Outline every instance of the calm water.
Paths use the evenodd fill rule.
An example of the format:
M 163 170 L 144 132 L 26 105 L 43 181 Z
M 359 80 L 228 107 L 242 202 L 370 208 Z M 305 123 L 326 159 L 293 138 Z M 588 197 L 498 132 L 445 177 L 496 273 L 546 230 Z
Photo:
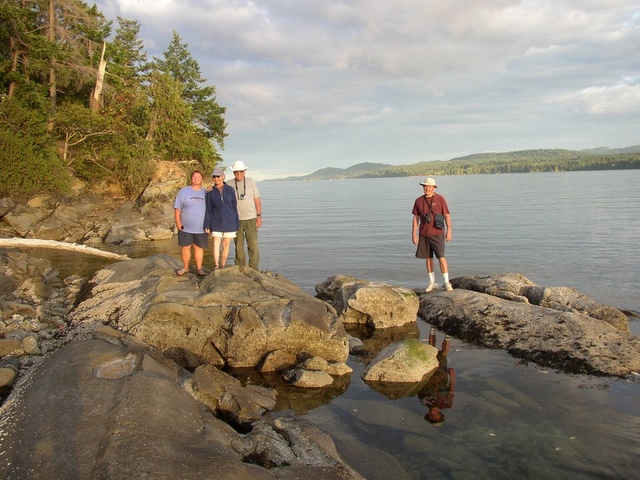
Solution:
M 621 308 L 640 311 L 640 258 L 636 253 L 640 240 L 640 171 L 530 174 L 453 176 L 438 178 L 438 192 L 446 197 L 452 213 L 454 239 L 446 246 L 451 276 L 494 273 L 511 271 L 522 273 L 536 283 L 549 286 L 571 286 L 600 301 Z M 367 279 L 386 281 L 413 288 L 426 284 L 424 263 L 414 258 L 415 248 L 411 241 L 411 210 L 414 200 L 422 193 L 418 178 L 405 178 L 311 182 L 261 182 L 260 186 L 265 212 L 261 243 L 264 253 L 261 268 L 278 271 L 312 293 L 317 283 L 336 273 L 349 274 Z
M 414 478 L 637 478 L 640 461 L 636 450 L 640 441 L 640 382 L 567 375 L 520 362 L 503 352 L 479 349 L 455 340 L 447 362 L 457 373 L 454 402 L 443 425 L 436 427 L 422 419 L 426 411 L 415 396 L 393 401 L 367 387 L 358 377 L 363 367 L 356 357 L 349 360 L 354 372 L 349 383 L 332 392 L 294 392 L 281 408 L 295 410 L 330 431 L 351 462 L 370 479 L 405 478 L 376 461 L 385 458 L 398 463 Z M 601 302 L 634 312 L 640 312 L 640 261 L 636 251 L 640 242 L 640 170 L 624 171 L 438 177 L 439 192 L 447 198 L 452 214 L 454 239 L 446 246 L 451 276 L 518 271 L 542 286 L 571 286 Z M 308 182 L 260 182 L 265 217 L 260 239 L 263 269 L 278 272 L 312 294 L 316 284 L 337 273 L 414 288 L 427 285 L 424 262 L 414 258 L 415 248 L 410 240 L 413 200 L 422 193 L 418 178 Z M 176 241 L 146 244 L 118 251 L 138 257 L 161 251 L 178 256 Z M 67 260 L 61 262 L 77 270 L 97 268 L 96 260 Z M 366 454 L 352 445 L 347 434 L 366 444 L 368 463 L 357 463 Z M 428 325 L 418 321 L 421 338 L 426 338 Z M 632 332 L 640 333 L 637 318 L 631 321 Z

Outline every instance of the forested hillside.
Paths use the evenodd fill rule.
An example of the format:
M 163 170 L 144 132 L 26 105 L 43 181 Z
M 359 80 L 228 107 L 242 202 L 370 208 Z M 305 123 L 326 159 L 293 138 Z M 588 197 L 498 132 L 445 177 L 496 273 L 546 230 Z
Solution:
M 134 196 L 147 181 L 154 159 L 182 162 L 209 170 L 219 161 L 226 134 L 225 109 L 216 102 L 216 89 L 201 76 L 199 65 L 176 32 L 162 57 L 149 60 L 139 37 L 140 24 L 119 17 L 116 26 L 106 20 L 101 12 L 79 0 L 1 0 L 0 5 L 0 163 L 0 195 L 20 198 L 39 193 L 66 193 L 76 178 L 94 185 L 106 184 L 117 185 L 125 195 Z
M 593 151 L 577 151 L 558 149 L 543 149 L 496 153 L 475 154 L 444 161 L 429 161 L 397 166 L 374 164 L 359 164 L 346 169 L 326 168 L 305 176 L 289 177 L 281 180 L 317 180 L 355 178 L 396 177 L 429 175 L 450 175 L 550 172 L 589 170 L 640 169 L 640 145 L 621 149 L 600 148 Z M 366 165 L 370 168 L 361 168 Z

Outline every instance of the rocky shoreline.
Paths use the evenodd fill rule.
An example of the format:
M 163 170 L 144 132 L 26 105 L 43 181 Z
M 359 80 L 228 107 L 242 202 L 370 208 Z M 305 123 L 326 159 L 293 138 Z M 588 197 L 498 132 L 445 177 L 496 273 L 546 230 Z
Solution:
M 318 297 L 305 294 L 282 276 L 232 266 L 203 277 L 174 275 L 180 261 L 165 255 L 118 262 L 97 272 L 90 280 L 73 277 L 61 282 L 47 261 L 10 251 L 0 254 L 0 278 L 3 337 L 0 341 L 2 393 L 0 450 L 7 461 L 1 468 L 4 478 L 29 478 L 25 470 L 42 478 L 134 478 L 147 475 L 156 478 L 284 478 L 365 478 L 346 463 L 329 435 L 296 416 L 272 417 L 278 391 L 268 386 L 242 383 L 224 370 L 245 367 L 280 376 L 294 388 L 308 389 L 316 395 L 328 388 L 338 395 L 351 371 L 345 362 L 348 355 L 363 355 L 369 365 L 362 376 L 367 384 L 394 399 L 400 390 L 379 389 L 381 382 L 413 393 L 435 371 L 437 349 L 418 341 L 409 327 L 422 319 L 459 338 L 570 372 L 630 377 L 640 370 L 640 341 L 628 333 L 621 312 L 598 304 L 571 289 L 546 291 L 518 274 L 453 279 L 454 292 L 416 293 L 399 287 L 338 275 L 317 286 Z M 361 341 L 345 333 L 345 324 L 405 332 L 391 345 L 379 345 L 363 354 Z M 388 465 L 388 471 L 401 472 L 399 465 Z

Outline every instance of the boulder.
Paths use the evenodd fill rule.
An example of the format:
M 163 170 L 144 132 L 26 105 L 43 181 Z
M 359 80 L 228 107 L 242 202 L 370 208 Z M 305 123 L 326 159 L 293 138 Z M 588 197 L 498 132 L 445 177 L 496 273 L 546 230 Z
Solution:
M 532 305 L 526 302 L 509 300 L 478 292 L 457 288 L 450 292 L 433 292 L 420 296 L 420 317 L 432 325 L 452 336 L 483 347 L 504 349 L 514 356 L 571 373 L 582 373 L 598 375 L 621 376 L 640 371 L 640 337 L 619 330 L 604 321 L 576 312 L 558 310 Z
M 301 368 L 297 368 L 288 372 L 284 376 L 285 380 L 294 386 L 302 388 L 320 388 L 328 386 L 333 383 L 333 378 L 325 371 L 313 370 L 309 370 Z
M 0 367 L 0 395 L 4 396 L 5 392 L 12 386 L 17 376 L 16 368 L 4 367 Z
M 48 197 L 35 197 L 26 204 L 16 206 L 9 212 L 4 215 L 3 220 L 12 227 L 17 234 L 22 237 L 26 237 L 35 226 L 44 219 L 48 217 L 54 210 L 55 206 L 54 200 Z
M 283 376 L 283 380 L 296 387 L 303 388 L 320 388 L 332 385 L 334 381 L 333 376 L 338 377 L 349 374 L 353 371 L 345 362 L 338 362 L 330 363 L 322 357 L 311 357 L 305 358 L 292 369 L 287 371 Z
M 150 257 L 114 263 L 95 274 L 77 305 L 68 317 L 73 325 L 103 323 L 136 336 L 187 368 L 194 368 L 203 364 L 235 368 L 260 366 L 274 352 L 282 352 L 281 358 L 291 358 L 288 355 L 319 356 L 330 362 L 344 362 L 348 356 L 348 337 L 333 308 L 303 291 L 281 276 L 261 272 L 245 267 L 232 267 L 213 271 L 203 278 L 192 275 L 178 276 L 174 273 L 182 266 L 180 261 L 167 255 L 155 255 Z
M 334 275 L 316 286 L 317 297 L 332 303 L 344 324 L 364 324 L 381 329 L 400 326 L 416 321 L 419 304 L 418 296 L 412 290 L 379 282 L 372 282 L 342 275 Z
M 105 208 L 105 202 L 102 197 L 91 193 L 87 193 L 80 196 L 76 196 L 62 199 L 58 201 L 50 215 L 43 219 L 31 228 L 30 235 L 35 238 L 47 240 L 59 240 L 72 243 L 80 242 L 84 237 L 86 233 L 94 228 L 94 212 L 98 211 Z
M 53 198 L 46 196 L 35 196 L 26 204 L 16 205 L 12 199 L 0 199 L 0 235 L 8 237 L 32 238 L 98 245 L 103 243 L 118 244 L 130 244 L 135 242 L 170 239 L 174 234 L 174 216 L 173 203 L 178 190 L 187 184 L 187 174 L 182 167 L 172 162 L 160 162 L 155 165 L 155 170 L 149 183 L 135 200 L 126 202 L 113 191 L 104 196 L 93 192 L 97 189 L 78 188 L 77 192 L 69 197 Z
M 178 165 L 172 162 L 159 161 L 151 180 L 140 196 L 133 202 L 126 202 L 116 213 L 111 222 L 111 227 L 105 239 L 105 243 L 127 245 L 135 242 L 168 239 L 173 238 L 175 221 L 173 204 L 178 191 L 187 184 L 187 173 Z
M 411 338 L 420 339 L 420 330 L 417 322 L 413 322 L 399 327 L 392 327 L 384 329 L 372 329 L 368 327 L 360 325 L 355 326 L 350 324 L 346 326 L 347 333 L 352 336 L 350 340 L 350 354 L 356 356 L 358 361 L 365 364 L 370 362 L 381 350 L 387 346 L 399 341 Z
M 430 374 L 436 370 L 439 364 L 437 357 L 438 350 L 432 346 L 415 339 L 405 339 L 390 345 L 381 350 L 362 372 L 361 377 L 366 382 L 380 382 L 420 384 L 426 380 Z
M 580 313 L 606 322 L 618 329 L 627 332 L 629 332 L 628 319 L 623 312 L 613 307 L 601 304 L 570 287 L 545 287 L 537 285 L 520 273 L 503 273 L 484 276 L 472 276 L 458 277 L 451 280 L 452 285 L 456 288 L 471 290 L 491 295 L 513 301 L 522 302 L 563 311 Z
M 214 415 L 209 408 L 195 400 L 189 392 L 190 376 L 188 372 L 132 337 L 103 328 L 95 332 L 97 338 L 73 342 L 56 351 L 35 367 L 22 380 L 0 409 L 2 420 L 0 478 L 53 480 L 63 478 L 108 478 L 114 480 L 138 478 L 170 479 L 233 478 L 269 479 L 294 478 L 300 473 L 312 480 L 329 478 L 358 480 L 363 479 L 342 460 L 333 443 L 326 434 L 307 422 L 297 419 L 259 420 L 253 424 L 251 433 L 242 434 Z
M 264 414 L 275 407 L 277 392 L 273 389 L 263 387 L 256 385 L 248 385 L 246 388 L 242 386 L 240 381 L 210 365 L 202 365 L 195 370 L 193 377 L 193 389 L 196 399 L 208 406 L 218 417 L 239 428 L 247 428 L 253 423 L 261 419 Z
M 262 465 L 274 465 L 274 472 L 278 479 L 316 479 L 321 480 L 364 479 L 341 459 L 333 441 L 330 436 L 311 423 L 298 418 L 285 417 L 277 419 L 271 424 L 262 423 L 257 425 L 248 436 L 253 440 L 253 460 Z
M 154 172 L 150 181 L 138 199 L 138 204 L 141 206 L 152 204 L 168 204 L 171 208 L 173 216 L 173 204 L 178 190 L 188 184 L 188 173 L 179 165 L 174 162 L 166 161 L 159 161 L 156 166 Z
M 282 350 L 278 350 L 273 352 L 268 353 L 260 364 L 259 369 L 262 372 L 274 372 L 286 370 L 294 366 L 297 362 L 297 355 Z
M 167 202 L 156 204 L 149 204 L 142 207 L 137 206 L 133 201 L 124 203 L 112 218 L 112 225 L 103 243 L 121 245 L 129 245 L 137 242 L 154 240 L 169 239 L 173 237 L 174 215 L 173 204 Z
M 14 201 L 10 198 L 4 198 L 0 199 L 0 218 L 3 217 L 14 209 L 16 205 Z

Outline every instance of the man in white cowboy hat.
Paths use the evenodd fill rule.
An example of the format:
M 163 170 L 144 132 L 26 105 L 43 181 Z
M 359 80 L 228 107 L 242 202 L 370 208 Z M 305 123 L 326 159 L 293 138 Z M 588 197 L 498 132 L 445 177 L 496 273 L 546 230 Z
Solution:
M 258 244 L 258 230 L 262 224 L 262 209 L 260 195 L 258 188 L 255 181 L 245 176 L 247 168 L 243 161 L 237 161 L 232 164 L 231 169 L 234 174 L 234 181 L 229 182 L 235 191 L 238 207 L 238 211 L 240 222 L 240 226 L 235 239 L 235 265 L 243 266 L 247 264 L 244 242 L 246 238 L 247 250 L 249 259 L 248 266 L 254 269 L 258 270 L 259 262 L 260 258 Z
M 447 291 L 454 289 L 449 281 L 448 263 L 445 257 L 445 242 L 452 240 L 452 234 L 450 213 L 445 197 L 434 192 L 437 187 L 436 181 L 429 177 L 419 184 L 423 186 L 424 194 L 416 199 L 413 206 L 412 241 L 417 247 L 415 257 L 425 259 L 430 282 L 425 292 L 431 292 L 439 287 L 435 280 L 435 274 L 433 264 L 433 256 L 435 255 L 439 262 L 440 268 L 444 278 L 443 288 Z M 440 218 L 444 216 L 444 223 Z

